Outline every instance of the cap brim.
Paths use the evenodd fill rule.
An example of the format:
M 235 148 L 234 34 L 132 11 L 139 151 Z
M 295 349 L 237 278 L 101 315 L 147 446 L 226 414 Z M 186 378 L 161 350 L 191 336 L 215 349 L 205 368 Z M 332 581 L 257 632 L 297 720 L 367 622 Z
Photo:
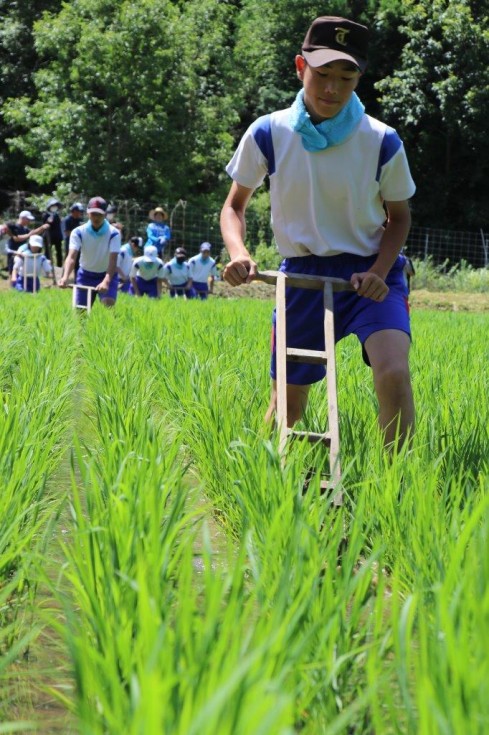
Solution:
M 103 210 L 99 208 L 91 208 L 87 209 L 87 211 L 88 214 L 93 213 L 98 213 L 106 215 L 106 211 Z
M 303 56 L 311 67 L 316 68 L 337 60 L 344 60 L 352 62 L 354 64 L 363 72 L 367 65 L 367 60 L 356 57 L 334 49 L 324 48 L 311 51 L 302 51 Z

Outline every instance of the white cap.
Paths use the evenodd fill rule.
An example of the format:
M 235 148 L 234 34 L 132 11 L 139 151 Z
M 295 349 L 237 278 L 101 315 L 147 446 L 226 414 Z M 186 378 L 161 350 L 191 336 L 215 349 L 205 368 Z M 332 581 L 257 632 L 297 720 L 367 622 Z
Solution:
M 144 260 L 147 262 L 156 262 L 156 261 L 158 257 L 158 251 L 156 247 L 152 245 L 146 245 L 144 248 Z
M 30 247 L 34 247 L 43 248 L 44 243 L 43 240 L 42 236 L 38 235 L 31 235 L 28 240 L 29 244 Z
M 35 218 L 30 211 L 26 210 L 20 211 L 19 218 L 24 218 L 33 221 L 35 220 Z

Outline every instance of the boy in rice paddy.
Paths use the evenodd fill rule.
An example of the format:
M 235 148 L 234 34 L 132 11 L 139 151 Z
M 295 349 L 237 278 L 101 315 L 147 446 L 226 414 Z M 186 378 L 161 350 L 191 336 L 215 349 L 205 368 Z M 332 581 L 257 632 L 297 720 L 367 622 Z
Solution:
M 70 235 L 68 256 L 65 261 L 62 276 L 58 283 L 61 288 L 67 288 L 69 278 L 76 265 L 79 252 L 80 255 L 79 268 L 76 275 L 76 284 L 94 288 L 103 304 L 109 307 L 114 305 L 117 297 L 118 282 L 117 267 L 117 260 L 121 244 L 121 232 L 106 220 L 107 202 L 101 197 L 94 197 L 88 202 L 87 213 L 90 221 L 75 228 Z M 86 306 L 87 302 L 87 290 L 78 289 L 77 294 L 77 305 Z
M 130 275 L 133 292 L 138 298 L 145 295 L 151 298 L 160 298 L 165 277 L 164 263 L 158 256 L 158 252 L 156 247 L 152 245 L 144 245 L 144 254 L 133 261 Z
M 52 266 L 50 261 L 42 252 L 44 243 L 42 235 L 31 235 L 28 241 L 28 245 L 19 249 L 17 257 L 15 255 L 11 279 L 12 286 L 19 291 L 26 291 L 30 293 L 38 292 L 41 286 L 39 276 L 41 273 L 45 275 L 51 275 L 52 271 Z
M 283 260 L 281 271 L 348 279 L 356 290 L 334 294 L 336 340 L 355 333 L 360 341 L 365 362 L 371 366 L 379 407 L 379 421 L 387 445 L 393 444 L 398 431 L 400 444 L 414 431 L 414 408 L 409 368 L 410 330 L 406 284 L 403 271 L 405 257 L 400 254 L 408 234 L 411 220 L 408 200 L 415 191 L 403 145 L 395 130 L 367 115 L 355 90 L 366 67 L 369 32 L 366 27 L 341 17 L 317 17 L 306 33 L 301 52 L 295 58 L 296 75 L 303 85 L 291 107 L 259 118 L 248 128 L 226 170 L 233 181 L 221 214 L 221 229 L 231 260 L 224 270 L 224 279 L 234 286 L 253 281 L 258 269 L 245 244 L 246 208 L 255 189 L 269 176 L 273 232 Z M 324 350 L 323 317 L 323 292 L 294 288 L 287 291 L 287 347 Z M 324 366 L 287 363 L 288 426 L 300 419 L 307 404 L 310 385 L 324 377 Z M 266 419 L 271 420 L 276 408 L 275 338 L 272 334 L 272 393 Z

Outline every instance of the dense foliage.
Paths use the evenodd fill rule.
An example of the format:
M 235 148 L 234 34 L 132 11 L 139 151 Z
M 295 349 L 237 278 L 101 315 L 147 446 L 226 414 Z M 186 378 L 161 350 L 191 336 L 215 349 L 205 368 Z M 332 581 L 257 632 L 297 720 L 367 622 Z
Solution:
M 98 190 L 108 197 L 140 201 L 184 199 L 220 203 L 229 183 L 223 169 L 241 133 L 258 114 L 289 104 L 299 87 L 292 64 L 310 19 L 327 11 L 318 0 L 291 3 L 287 0 L 164 0 L 75 0 L 69 4 L 55 0 L 0 0 L 0 105 L 0 163 L 3 171 L 2 192 L 24 188 L 41 192 Z M 489 110 L 489 0 L 370 0 L 339 0 L 328 5 L 327 13 L 349 16 L 372 27 L 371 61 L 359 91 L 368 111 L 397 128 L 405 140 L 418 190 L 413 207 L 416 224 L 461 229 L 484 227 L 489 215 L 484 183 L 488 172 L 488 145 L 483 126 Z

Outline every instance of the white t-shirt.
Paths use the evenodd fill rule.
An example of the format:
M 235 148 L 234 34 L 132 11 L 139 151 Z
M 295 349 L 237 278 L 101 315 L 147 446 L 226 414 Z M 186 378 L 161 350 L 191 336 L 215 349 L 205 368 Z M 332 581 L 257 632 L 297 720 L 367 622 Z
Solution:
M 51 263 L 44 254 L 40 253 L 36 255 L 29 250 L 24 250 L 24 257 L 15 256 L 13 266 L 19 276 L 37 277 L 42 273 L 45 275 L 50 275 L 52 271 L 52 267 Z
M 120 231 L 116 228 L 109 224 L 107 230 L 102 234 L 94 234 L 89 221 L 76 228 L 70 233 L 69 246 L 69 250 L 76 250 L 80 252 L 80 267 L 85 270 L 97 273 L 102 273 L 106 272 L 109 262 L 109 257 L 111 253 L 119 253 L 121 244 L 121 238 Z
M 254 189 L 260 185 L 268 173 L 270 182 L 272 226 L 279 252 L 285 257 L 310 255 L 325 256 L 345 252 L 366 256 L 377 253 L 386 217 L 382 202 L 408 200 L 415 191 L 403 145 L 395 130 L 365 114 L 351 136 L 341 144 L 319 151 L 309 152 L 304 149 L 301 136 L 289 126 L 289 108 L 261 117 L 247 130 L 226 170 L 233 180 L 246 187 Z
M 145 260 L 145 256 L 141 256 L 135 259 L 134 259 L 131 270 L 131 278 L 135 278 L 138 276 L 146 281 L 152 280 L 156 278 L 162 280 L 166 278 L 164 270 L 164 262 L 158 257 L 155 262 Z
M 189 263 L 186 261 L 180 264 L 176 262 L 176 258 L 172 258 L 169 262 L 165 264 L 165 278 L 167 279 L 171 286 L 182 286 L 187 283 L 190 277 L 190 270 Z
M 203 259 L 201 254 L 191 257 L 188 262 L 190 270 L 190 275 L 193 281 L 206 283 L 210 275 L 217 277 L 217 270 L 215 260 L 210 257 Z
M 129 243 L 127 243 L 122 246 L 118 255 L 117 266 L 120 270 L 122 275 L 125 279 L 129 278 L 133 261 L 133 256 L 131 247 Z

